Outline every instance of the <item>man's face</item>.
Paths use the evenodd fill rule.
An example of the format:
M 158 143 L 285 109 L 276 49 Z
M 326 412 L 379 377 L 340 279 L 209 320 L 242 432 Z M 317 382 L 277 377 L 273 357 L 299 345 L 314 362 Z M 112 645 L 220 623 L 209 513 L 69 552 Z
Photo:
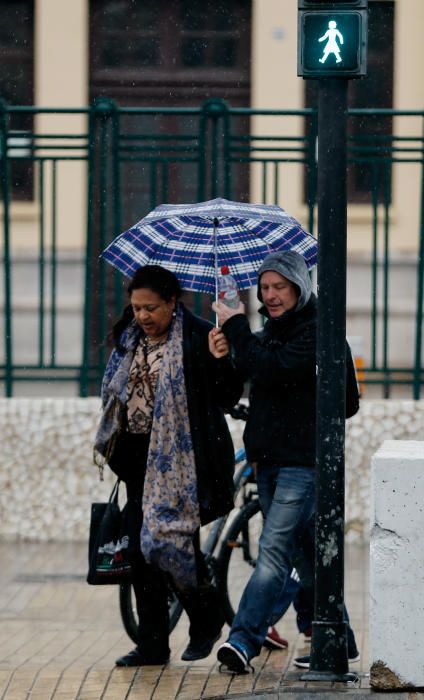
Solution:
M 298 290 L 296 286 L 286 278 L 278 273 L 273 271 L 266 271 L 261 275 L 260 282 L 260 286 L 263 302 L 271 318 L 277 318 L 297 305 L 298 297 Z

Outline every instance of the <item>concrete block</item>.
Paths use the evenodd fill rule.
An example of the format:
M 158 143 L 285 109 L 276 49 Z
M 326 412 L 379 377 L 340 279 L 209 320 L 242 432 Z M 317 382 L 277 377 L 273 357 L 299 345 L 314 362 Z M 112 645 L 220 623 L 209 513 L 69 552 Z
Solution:
M 390 690 L 424 687 L 424 663 L 423 640 L 424 616 L 424 442 L 399 440 L 385 441 L 372 458 L 371 500 L 370 573 L 370 616 L 369 641 L 371 674 L 370 681 L 373 689 Z

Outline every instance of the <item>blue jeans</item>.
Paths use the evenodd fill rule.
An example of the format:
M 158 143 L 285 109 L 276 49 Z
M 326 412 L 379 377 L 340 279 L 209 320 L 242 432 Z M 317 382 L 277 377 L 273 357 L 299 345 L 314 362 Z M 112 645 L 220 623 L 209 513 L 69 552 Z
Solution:
M 257 476 L 258 494 L 265 520 L 259 543 L 259 551 L 255 569 L 244 591 L 230 631 L 229 641 L 239 643 L 246 649 L 249 659 L 259 654 L 269 626 L 276 622 L 276 616 L 293 563 L 296 567 L 305 596 L 308 601 L 313 601 L 314 595 L 315 523 L 315 473 L 313 469 L 298 467 L 259 466 Z M 356 645 L 353 632 L 348 624 L 347 635 L 349 656 L 355 656 Z M 344 620 L 349 621 L 346 608 L 344 608 Z
M 275 624 L 278 620 L 282 618 L 292 604 L 296 612 L 296 619 L 297 627 L 300 633 L 305 632 L 312 624 L 314 616 L 314 608 L 313 591 L 306 592 L 301 586 L 299 580 L 293 579 L 292 574 L 287 578 L 285 587 L 282 594 L 279 598 L 273 611 L 272 624 Z
M 273 621 L 273 613 L 277 603 L 282 594 L 288 577 L 292 569 L 292 561 L 296 552 L 297 566 L 302 585 L 306 589 L 313 590 L 314 580 L 314 518 L 315 496 L 315 474 L 313 469 L 298 467 L 259 466 L 257 476 L 258 493 L 265 520 L 259 543 L 259 551 L 255 569 L 243 593 L 230 633 L 229 641 L 243 644 L 250 659 L 259 654 L 269 626 Z

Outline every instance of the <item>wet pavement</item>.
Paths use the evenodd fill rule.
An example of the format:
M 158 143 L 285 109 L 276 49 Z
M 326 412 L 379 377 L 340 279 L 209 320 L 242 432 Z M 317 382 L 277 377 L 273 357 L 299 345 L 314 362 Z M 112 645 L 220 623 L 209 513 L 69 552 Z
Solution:
M 381 694 L 369 690 L 367 638 L 368 604 L 368 549 L 367 545 L 351 544 L 346 546 L 346 599 L 362 660 L 350 668 L 360 675 L 354 684 L 314 683 L 301 681 L 302 671 L 293 665 L 292 658 L 308 652 L 309 646 L 297 631 L 292 609 L 277 626 L 279 631 L 289 642 L 289 650 L 265 651 L 253 662 L 255 674 L 235 677 L 219 672 L 215 651 L 206 659 L 192 663 L 183 662 L 179 659 L 187 643 L 188 621 L 184 613 L 171 636 L 172 659 L 166 667 L 116 668 L 113 660 L 133 647 L 123 628 L 120 617 L 117 586 L 94 587 L 86 584 L 86 543 L 13 543 L 1 542 L 0 547 L 0 699 L 5 700 L 189 700 L 220 698 L 276 698 L 303 695 L 352 694 L 358 697 Z

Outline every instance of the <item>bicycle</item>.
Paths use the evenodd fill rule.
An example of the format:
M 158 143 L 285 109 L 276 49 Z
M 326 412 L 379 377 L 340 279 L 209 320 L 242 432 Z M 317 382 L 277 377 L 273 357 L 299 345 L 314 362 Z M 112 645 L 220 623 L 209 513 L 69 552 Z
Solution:
M 252 465 L 247 462 L 244 448 L 240 448 L 235 454 L 236 469 L 234 479 L 236 509 L 229 514 L 221 517 L 201 530 L 207 531 L 205 542 L 201 547 L 212 578 L 221 596 L 226 622 L 231 625 L 239 599 L 256 561 L 257 545 L 262 526 L 262 519 Z M 131 583 L 122 583 L 119 588 L 119 604 L 122 621 L 128 636 L 137 644 L 138 621 L 134 595 Z M 169 585 L 168 596 L 170 632 L 174 629 L 182 613 L 183 609 L 171 585 Z M 246 420 L 248 408 L 240 403 L 230 413 L 234 418 Z M 229 587 L 230 580 L 238 585 Z

